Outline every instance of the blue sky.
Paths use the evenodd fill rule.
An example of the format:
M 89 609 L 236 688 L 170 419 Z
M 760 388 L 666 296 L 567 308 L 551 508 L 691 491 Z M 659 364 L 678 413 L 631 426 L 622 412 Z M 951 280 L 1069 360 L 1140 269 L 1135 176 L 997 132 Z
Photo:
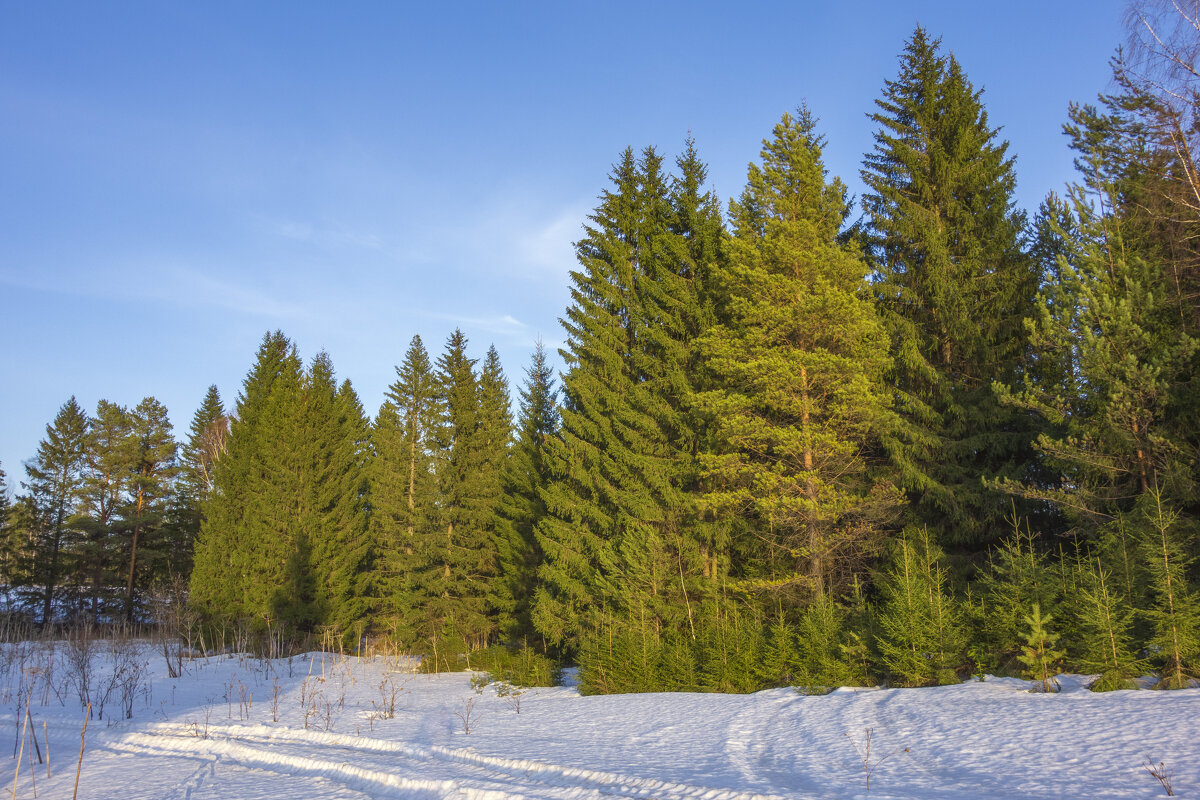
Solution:
M 90 411 L 101 397 L 130 406 L 149 394 L 165 403 L 181 436 L 209 383 L 232 405 L 264 331 L 281 327 L 307 359 L 324 348 L 373 414 L 414 332 L 435 355 L 457 325 L 480 356 L 494 342 L 512 383 L 519 382 L 536 338 L 558 346 L 574 240 L 621 149 L 651 145 L 674 155 L 690 131 L 709 166 L 712 186 L 726 200 L 740 191 L 746 167 L 781 114 L 807 100 L 828 138 L 827 165 L 857 193 L 860 158 L 872 145 L 868 113 L 918 21 L 957 55 L 1017 158 L 1019 203 L 1028 208 L 1072 178 L 1071 155 L 1060 132 L 1070 100 L 1089 101 L 1109 87 L 1108 60 L 1123 38 L 1121 2 L 863 2 L 834 5 L 795 2 L 389 3 L 73 3 L 0 1 L 0 462 L 15 487 L 56 409 L 72 394 Z

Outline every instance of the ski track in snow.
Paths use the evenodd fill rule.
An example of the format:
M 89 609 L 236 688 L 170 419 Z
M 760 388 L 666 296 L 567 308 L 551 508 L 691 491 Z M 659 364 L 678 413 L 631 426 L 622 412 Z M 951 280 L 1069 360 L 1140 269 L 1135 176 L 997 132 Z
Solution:
M 294 777 L 321 777 L 374 796 L 461 798 L 468 800 L 499 800 L 512 797 L 557 798 L 627 797 L 666 800 L 773 800 L 771 796 L 667 782 L 661 780 L 565 766 L 535 761 L 482 755 L 466 749 L 440 747 L 422 748 L 386 740 L 322 732 L 260 726 L 210 726 L 207 740 L 180 732 L 179 726 L 159 725 L 144 733 L 133 733 L 103 746 L 110 751 L 145 756 L 173 755 L 205 760 L 193 775 L 212 775 L 218 761 Z M 404 778 L 403 774 L 448 772 L 458 777 L 437 780 Z M 199 782 L 186 779 L 180 800 L 190 800 Z M 326 758 L 315 758 L 305 753 L 320 752 Z

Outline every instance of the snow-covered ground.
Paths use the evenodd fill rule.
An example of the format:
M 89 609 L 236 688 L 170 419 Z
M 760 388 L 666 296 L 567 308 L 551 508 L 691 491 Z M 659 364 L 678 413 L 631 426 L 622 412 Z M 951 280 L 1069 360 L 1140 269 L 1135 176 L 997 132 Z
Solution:
M 469 674 L 415 675 L 398 658 L 340 658 L 318 653 L 271 662 L 232 655 L 185 661 L 183 676 L 170 678 L 161 652 L 141 645 L 135 662 L 149 664 L 133 689 L 133 719 L 126 719 L 121 695 L 131 687 L 108 680 L 113 663 L 130 664 L 98 643 L 86 692 L 96 705 L 108 689 L 103 720 L 94 715 L 88 727 L 79 785 L 79 798 L 224 800 L 395 797 L 432 798 L 635 798 L 717 800 L 757 797 L 850 799 L 1150 798 L 1167 796 L 1143 763 L 1166 764 L 1178 797 L 1200 797 L 1200 690 L 1090 693 L 1081 678 L 1065 675 L 1061 694 L 1030 694 L 1027 682 L 1001 678 L 935 689 L 839 690 L 822 697 L 775 689 L 748 696 L 673 694 L 582 697 L 571 688 L 530 689 L 517 699 L 498 695 L 494 684 L 477 693 Z M 70 667 L 72 648 L 58 645 L 0 645 L 0 733 L 20 749 L 26 687 L 33 692 L 16 797 L 39 798 L 70 798 L 76 774 L 81 724 L 79 669 Z M 9 792 L 18 760 L 12 757 L 6 781 L 0 773 L 0 791 Z M 45 757 L 47 732 L 51 765 L 37 764 L 37 750 Z

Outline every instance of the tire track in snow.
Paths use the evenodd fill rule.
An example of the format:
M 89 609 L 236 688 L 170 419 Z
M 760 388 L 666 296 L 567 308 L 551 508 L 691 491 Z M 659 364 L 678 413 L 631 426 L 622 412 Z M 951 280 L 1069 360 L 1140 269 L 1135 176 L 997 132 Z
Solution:
M 623 797 L 662 800 L 780 800 L 770 796 L 585 769 L 537 761 L 480 754 L 472 750 L 438 746 L 420 747 L 400 742 L 315 731 L 259 726 L 224 726 L 209 728 L 209 741 L 181 735 L 177 726 L 160 725 L 146 733 L 130 734 L 107 746 L 118 750 L 193 757 L 208 752 L 224 761 L 280 773 L 327 778 L 372 794 L 383 790 L 403 796 L 492 800 L 514 797 L 573 798 Z M 402 778 L 390 771 L 349 763 L 357 753 L 396 758 L 463 771 L 449 780 L 423 780 Z M 306 749 L 309 754 L 297 755 L 284 752 L 291 746 Z M 347 760 L 330 760 L 331 751 L 345 751 Z

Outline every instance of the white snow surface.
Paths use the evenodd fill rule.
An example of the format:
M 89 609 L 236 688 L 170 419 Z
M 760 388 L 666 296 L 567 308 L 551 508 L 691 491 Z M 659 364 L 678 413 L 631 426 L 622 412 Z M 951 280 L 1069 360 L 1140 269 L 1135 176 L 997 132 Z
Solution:
M 146 665 L 128 720 L 114 687 L 99 718 L 97 706 L 117 658 L 96 644 L 89 691 L 94 703 L 79 780 L 79 798 L 210 800 L 397 798 L 491 798 L 710 800 L 789 798 L 908 800 L 1031 798 L 1153 798 L 1167 795 L 1143 765 L 1166 765 L 1177 797 L 1200 797 L 1200 690 L 1090 693 L 1084 676 L 1062 676 L 1060 694 L 1031 693 L 1026 681 L 996 678 L 931 689 L 841 689 L 820 697 L 780 688 L 751 695 L 665 694 L 581 697 L 574 688 L 526 689 L 518 709 L 492 685 L 477 693 L 469 673 L 418 675 L 401 659 L 343 657 L 318 653 L 272 661 L 229 655 L 184 660 L 182 676 L 171 679 L 161 651 L 146 643 L 137 648 L 138 663 Z M 24 643 L 0 646 L 0 734 L 20 749 L 26 695 L 33 697 L 16 795 L 69 799 L 75 779 L 83 714 L 69 645 Z M 18 760 L 13 757 L 6 781 L 0 773 L 0 791 L 10 792 Z M 36 750 L 46 751 L 43 730 L 48 731 L 50 765 L 38 764 Z

